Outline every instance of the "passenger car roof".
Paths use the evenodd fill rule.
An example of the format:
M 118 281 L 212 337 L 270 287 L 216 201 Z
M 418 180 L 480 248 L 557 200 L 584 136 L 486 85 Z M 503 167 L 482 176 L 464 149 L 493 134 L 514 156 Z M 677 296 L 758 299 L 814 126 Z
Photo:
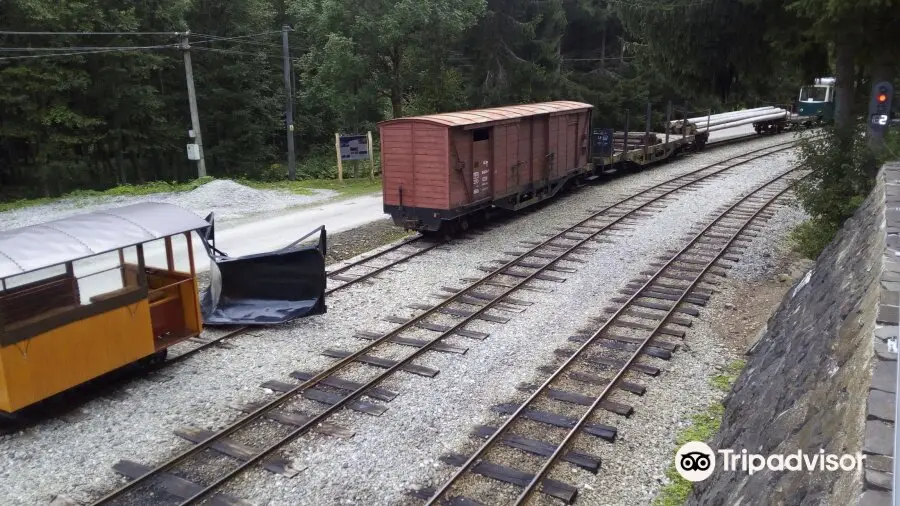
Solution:
M 191 212 L 173 204 L 146 202 L 117 208 L 76 215 L 62 219 L 0 232 L 0 279 L 85 258 L 177 234 L 205 228 L 210 224 Z
M 452 127 L 462 127 L 497 122 L 538 115 L 593 109 L 592 105 L 585 103 L 570 101 L 555 101 L 548 102 L 455 112 L 421 116 L 402 117 L 381 122 L 378 126 L 407 122 L 424 122 Z

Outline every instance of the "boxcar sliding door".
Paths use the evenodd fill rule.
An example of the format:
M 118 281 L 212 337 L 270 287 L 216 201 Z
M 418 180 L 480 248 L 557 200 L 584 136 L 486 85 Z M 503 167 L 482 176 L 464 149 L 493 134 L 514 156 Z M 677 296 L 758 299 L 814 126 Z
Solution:
M 580 149 L 579 145 L 580 143 L 578 128 L 579 114 L 570 114 L 566 116 L 566 139 L 567 143 L 566 154 L 566 163 L 561 173 L 567 173 L 578 166 L 578 161 Z
M 516 192 L 519 185 L 519 169 L 518 154 L 519 132 L 519 122 L 493 126 L 493 146 L 492 187 L 494 198 L 499 198 Z
M 549 178 L 548 150 L 549 138 L 548 140 L 549 119 L 550 118 L 546 115 L 532 117 L 532 181 L 536 184 L 539 182 L 544 182 Z
M 533 121 L 530 117 L 525 119 L 518 124 L 518 154 L 516 160 L 517 165 L 514 183 L 518 191 L 523 191 L 532 181 L 532 155 L 533 157 L 532 136 Z
M 481 128 L 472 131 L 472 195 L 475 202 L 491 196 L 491 179 L 492 161 L 491 136 L 493 128 Z

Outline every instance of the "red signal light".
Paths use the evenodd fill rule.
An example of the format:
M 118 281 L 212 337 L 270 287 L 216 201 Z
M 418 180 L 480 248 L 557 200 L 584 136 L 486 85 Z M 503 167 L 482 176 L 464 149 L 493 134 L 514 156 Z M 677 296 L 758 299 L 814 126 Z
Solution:
M 879 103 L 883 103 L 887 101 L 887 95 L 883 93 L 878 95 L 877 99 Z

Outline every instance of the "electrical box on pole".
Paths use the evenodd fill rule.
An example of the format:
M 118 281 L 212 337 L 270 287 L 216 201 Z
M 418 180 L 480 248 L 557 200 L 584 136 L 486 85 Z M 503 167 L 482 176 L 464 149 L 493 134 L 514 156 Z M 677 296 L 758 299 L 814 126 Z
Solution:
M 291 78 L 293 65 L 290 58 L 289 39 L 289 33 L 292 29 L 287 25 L 283 25 L 282 30 L 283 54 L 283 62 L 284 82 L 286 98 L 285 110 L 286 132 L 286 136 L 288 152 L 288 160 L 289 178 L 293 181 L 296 177 L 296 163 L 294 143 L 293 102 L 293 94 L 294 92 Z
M 870 101 L 869 112 L 869 129 L 870 135 L 883 137 L 889 126 L 894 90 L 893 85 L 888 82 L 879 82 L 874 85 Z
M 189 132 L 189 137 L 195 141 L 187 145 L 188 159 L 197 161 L 198 169 L 198 177 L 205 177 L 207 174 L 203 152 L 203 146 L 200 128 L 199 115 L 197 107 L 197 102 L 193 76 L 189 37 L 189 31 L 182 34 L 182 42 L 181 47 L 183 54 L 192 128 Z

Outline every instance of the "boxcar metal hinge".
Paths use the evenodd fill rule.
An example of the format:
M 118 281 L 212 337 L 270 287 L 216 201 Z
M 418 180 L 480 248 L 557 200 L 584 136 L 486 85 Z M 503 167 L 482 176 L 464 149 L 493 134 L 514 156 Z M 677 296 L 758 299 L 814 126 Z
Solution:
M 467 199 L 467 203 L 472 203 L 473 198 L 471 191 L 467 185 L 467 179 L 464 174 L 465 162 L 461 160 L 458 151 L 457 146 L 455 141 L 452 144 L 453 149 L 457 162 L 455 169 L 459 174 Z M 449 187 L 448 190 L 449 193 Z
M 551 152 L 546 155 L 547 161 L 545 165 L 545 180 L 547 185 L 549 185 L 550 178 L 550 174 L 553 170 L 555 162 L 555 152 Z
M 525 163 L 522 161 L 517 161 L 516 163 L 512 165 L 510 169 L 514 175 L 515 177 L 515 183 L 517 187 L 520 185 L 519 168 Z

